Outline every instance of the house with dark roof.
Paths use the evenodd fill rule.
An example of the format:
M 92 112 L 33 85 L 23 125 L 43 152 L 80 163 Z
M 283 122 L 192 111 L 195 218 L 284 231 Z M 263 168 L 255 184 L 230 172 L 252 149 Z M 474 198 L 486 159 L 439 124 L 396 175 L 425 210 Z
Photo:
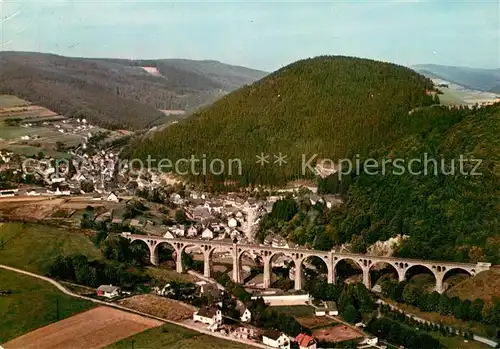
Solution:
M 213 306 L 209 307 L 205 306 L 200 308 L 197 312 L 193 314 L 193 320 L 196 322 L 200 322 L 209 325 L 210 328 L 215 328 L 222 324 L 222 314 L 221 310 Z
M 263 335 L 262 340 L 263 344 L 273 348 L 286 349 L 290 349 L 290 339 L 283 333 L 278 331 L 272 330 L 267 330 Z

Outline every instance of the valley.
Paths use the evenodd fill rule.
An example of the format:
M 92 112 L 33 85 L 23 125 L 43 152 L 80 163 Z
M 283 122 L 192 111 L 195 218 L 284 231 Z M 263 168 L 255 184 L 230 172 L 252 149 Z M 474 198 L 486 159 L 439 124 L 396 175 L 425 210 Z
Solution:
M 26 322 L 8 317 L 0 325 L 13 327 L 3 340 L 6 349 L 44 337 L 58 349 L 59 341 L 43 334 L 72 329 L 81 334 L 81 341 L 93 342 L 94 331 L 82 333 L 80 324 L 107 322 L 110 327 L 94 347 L 124 348 L 138 344 L 141 348 L 197 347 L 206 342 L 221 348 L 264 347 L 276 334 L 296 343 L 310 336 L 314 343 L 348 348 L 393 346 L 451 348 L 459 346 L 479 348 L 498 342 L 499 295 L 496 285 L 500 260 L 498 234 L 498 148 L 499 106 L 494 96 L 444 85 L 444 81 L 428 79 L 403 66 L 352 57 L 324 56 L 298 61 L 258 80 L 259 72 L 208 61 L 161 60 L 132 62 L 110 59 L 71 59 L 21 54 L 16 61 L 9 54 L 0 56 L 16 67 L 17 80 L 32 68 L 34 56 L 41 60 L 39 82 L 53 89 L 53 73 L 71 86 L 85 89 L 92 74 L 117 69 L 134 81 L 153 82 L 189 90 L 183 103 L 168 103 L 146 85 L 140 95 L 113 79 L 99 80 L 106 91 L 98 100 L 95 91 L 81 98 L 35 97 L 15 84 L 1 90 L 10 94 L 0 95 L 0 263 L 56 280 L 76 298 L 56 316 L 26 313 Z M 144 114 L 113 113 L 117 101 L 103 108 L 99 105 L 113 89 L 116 98 L 132 98 L 120 107 Z M 4 270 L 7 287 L 0 296 L 13 308 L 20 301 L 15 283 Z M 460 162 L 459 173 L 446 173 L 445 159 L 450 166 L 463 157 L 478 160 L 481 176 L 472 175 L 472 164 Z M 414 316 L 433 322 L 421 326 L 378 301 L 383 300 Z M 394 174 L 397 159 L 420 164 L 399 176 Z M 214 173 L 214 158 L 224 165 L 235 164 L 236 174 Z M 174 173 L 145 161 L 150 158 L 175 162 Z M 92 73 L 79 76 L 86 83 L 74 85 L 74 64 Z M 301 155 L 312 155 L 311 172 L 301 173 Z M 70 108 L 80 109 L 79 103 L 90 103 L 87 111 L 75 115 Z M 375 175 L 365 164 L 378 158 Z M 128 315 L 136 313 L 150 318 L 144 323 Z M 217 98 L 200 98 L 217 90 Z M 106 306 L 118 308 L 127 315 L 110 311 Z M 132 103 L 140 103 L 143 109 L 132 109 Z M 85 300 L 105 306 L 96 308 Z

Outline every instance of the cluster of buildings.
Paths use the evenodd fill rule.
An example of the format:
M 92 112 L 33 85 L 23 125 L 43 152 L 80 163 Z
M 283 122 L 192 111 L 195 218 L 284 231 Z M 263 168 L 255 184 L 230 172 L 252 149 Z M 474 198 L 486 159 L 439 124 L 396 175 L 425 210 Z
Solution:
M 90 130 L 94 129 L 95 126 L 88 124 L 86 119 L 65 119 L 59 116 L 54 113 L 50 112 L 54 115 L 54 120 L 43 119 L 46 121 L 37 121 L 33 119 L 30 119 L 26 122 L 22 122 L 18 125 L 24 128 L 28 128 L 41 125 L 41 126 L 46 127 L 52 126 L 54 131 L 64 134 L 68 134 L 75 135 L 83 137 L 83 146 L 86 150 L 86 144 L 92 136 L 92 134 Z M 40 135 L 23 135 L 19 138 L 23 141 L 33 140 L 40 139 Z
M 242 243 L 252 242 L 254 235 L 257 230 L 261 217 L 272 209 L 272 203 L 264 201 L 258 201 L 251 198 L 244 200 L 238 197 L 224 197 L 210 198 L 205 194 L 199 194 L 195 192 L 191 192 L 188 198 L 183 199 L 174 193 L 171 198 L 172 202 L 185 212 L 186 218 L 195 223 L 188 225 L 175 225 L 169 228 L 163 237 L 170 238 L 200 238 L 209 240 L 214 239 L 226 239 L 237 240 Z

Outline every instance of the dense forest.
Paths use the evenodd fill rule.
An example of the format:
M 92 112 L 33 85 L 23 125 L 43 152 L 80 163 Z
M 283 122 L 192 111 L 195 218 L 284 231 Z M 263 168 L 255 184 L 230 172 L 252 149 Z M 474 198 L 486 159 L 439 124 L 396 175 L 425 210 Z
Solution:
M 204 153 L 207 159 L 241 159 L 243 174 L 234 178 L 242 184 L 279 184 L 302 177 L 301 166 L 302 153 L 311 156 L 318 153 L 318 158 L 325 157 L 336 160 L 357 154 L 366 155 L 373 149 L 390 142 L 405 134 L 412 121 L 410 111 L 415 108 L 435 104 L 435 98 L 426 93 L 433 89 L 432 82 L 405 67 L 360 58 L 322 56 L 297 62 L 283 68 L 249 86 L 243 87 L 189 118 L 164 130 L 141 142 L 139 146 L 133 145 L 126 155 L 144 159 L 149 155 L 156 159 L 167 158 L 173 160 L 194 156 L 200 159 Z M 257 154 L 262 152 L 268 154 L 282 153 L 287 155 L 287 165 L 280 167 L 271 165 L 264 168 L 255 163 Z M 219 181 L 225 178 L 212 178 Z
M 498 181 L 500 174 L 500 140 L 497 135 L 500 131 L 500 104 L 475 110 L 451 110 L 433 107 L 414 113 L 421 132 L 415 132 L 388 146 L 382 148 L 372 154 L 376 159 L 402 159 L 408 163 L 411 159 L 421 159 L 422 163 L 415 163 L 413 167 L 414 174 L 407 172 L 399 175 L 396 168 L 390 163 L 386 165 L 386 174 L 382 175 L 382 168 L 370 169 L 379 171 L 378 175 L 362 172 L 358 175 L 344 176 L 340 182 L 335 174 L 319 182 L 319 193 L 336 193 L 345 196 L 345 204 L 330 210 L 321 204 L 311 205 L 306 193 L 299 192 L 299 200 L 288 198 L 275 203 L 273 211 L 262 219 L 257 237 L 261 241 L 270 232 L 277 233 L 292 241 L 318 249 L 328 250 L 333 246 L 350 242 L 353 252 L 366 252 L 367 248 L 374 243 L 401 234 L 409 236 L 396 252 L 398 256 L 428 259 L 500 263 L 500 188 Z M 460 155 L 465 159 L 482 159 L 476 172 L 482 175 L 470 175 L 477 161 L 463 161 L 463 174 L 460 173 Z M 426 176 L 424 164 L 426 157 L 428 162 Z M 440 166 L 443 159 L 445 167 Z
M 348 200 L 335 218 L 336 226 L 346 240 L 362 242 L 366 247 L 378 240 L 384 240 L 397 234 L 404 234 L 410 236 L 398 252 L 400 256 L 461 261 L 487 261 L 500 264 L 500 187 L 499 183 L 500 171 L 500 104 L 473 111 L 461 110 L 448 111 L 444 108 L 432 108 L 415 115 L 421 124 L 427 126 L 426 130 L 413 134 L 378 152 L 377 156 L 408 159 L 424 159 L 425 153 L 429 159 L 436 159 L 438 167 L 431 163 L 427 168 L 428 174 L 413 175 L 409 173 L 401 175 L 384 175 L 372 176 L 363 174 L 353 180 L 348 192 Z M 475 172 L 482 175 L 471 175 L 477 161 L 464 161 L 464 174 L 460 174 L 460 155 L 465 159 L 481 159 L 481 163 Z M 422 166 L 415 166 L 415 170 L 424 170 Z M 443 159 L 445 166 L 444 170 L 440 167 Z
M 13 94 L 69 117 L 84 117 L 101 126 L 112 128 L 140 129 L 164 123 L 175 119 L 164 115 L 159 109 L 185 110 L 189 111 L 211 103 L 226 93 L 262 77 L 266 73 L 241 67 L 236 67 L 216 62 L 210 63 L 186 60 L 172 60 L 144 61 L 71 58 L 48 54 L 17 52 L 2 52 L 0 56 L 0 93 Z M 152 75 L 140 67 L 144 66 L 156 66 L 160 72 L 159 76 Z

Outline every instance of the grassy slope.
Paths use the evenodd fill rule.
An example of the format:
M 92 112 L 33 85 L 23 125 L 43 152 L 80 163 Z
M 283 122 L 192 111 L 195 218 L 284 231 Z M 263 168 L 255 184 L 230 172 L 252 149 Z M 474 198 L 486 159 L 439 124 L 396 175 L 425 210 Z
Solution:
M 411 314 L 434 323 L 447 325 L 460 330 L 465 331 L 471 331 L 478 335 L 487 337 L 487 338 L 492 336 L 488 332 L 488 326 L 481 323 L 470 321 L 465 321 L 458 319 L 453 316 L 442 315 L 436 312 L 421 312 L 418 308 L 404 304 L 398 303 L 387 299 L 383 299 L 386 301 Z
M 130 348 L 151 349 L 240 349 L 249 349 L 253 347 L 247 345 L 231 342 L 205 335 L 177 326 L 170 324 L 166 324 L 161 327 L 151 329 L 136 335 L 120 341 L 106 348 L 109 349 L 126 349 Z
M 483 299 L 486 301 L 490 301 L 495 297 L 500 297 L 500 270 L 496 269 L 489 271 L 483 272 L 471 278 L 469 278 L 454 286 L 447 290 L 447 294 L 452 297 L 457 296 L 462 299 L 469 299 L 473 301 L 477 298 Z
M 87 237 L 82 234 L 48 226 L 32 224 L 12 223 L 4 223 L 0 228 L 0 237 L 3 241 L 4 248 L 0 250 L 0 263 L 41 274 L 45 274 L 49 265 L 58 254 L 68 255 L 78 253 L 82 253 L 86 255 L 91 259 L 97 259 L 101 257 L 100 252 Z
M 44 281 L 36 279 L 31 277 L 0 269 L 0 290 L 11 290 L 13 294 L 0 296 L 0 344 L 32 330 L 49 324 L 58 320 L 56 310 L 58 301 L 59 313 L 59 319 L 65 318 L 93 307 L 93 303 L 84 300 L 76 299 L 61 293 L 56 288 Z
M 444 336 L 435 332 L 428 333 L 441 342 L 446 348 L 453 349 L 490 349 L 491 347 L 485 344 L 480 343 L 475 341 L 464 342 L 464 338 Z

